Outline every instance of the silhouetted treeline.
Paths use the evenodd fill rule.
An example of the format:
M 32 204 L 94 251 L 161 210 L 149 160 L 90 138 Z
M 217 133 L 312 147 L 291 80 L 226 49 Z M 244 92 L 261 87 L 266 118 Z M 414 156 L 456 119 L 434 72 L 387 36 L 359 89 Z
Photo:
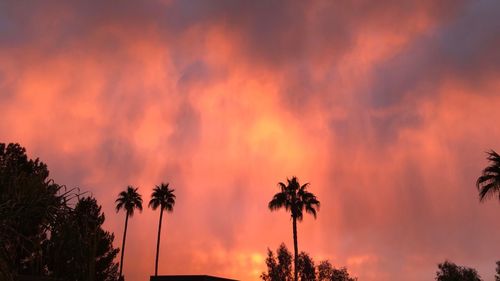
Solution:
M 96 200 L 90 197 L 81 198 L 75 189 L 68 189 L 50 179 L 47 166 L 38 159 L 33 160 L 28 158 L 25 149 L 18 144 L 0 144 L 0 280 L 43 280 L 63 280 L 68 281 L 79 280 L 112 281 L 118 278 L 118 266 L 114 261 L 119 250 L 112 247 L 114 235 L 101 228 L 105 218 Z M 69 205 L 73 201 L 74 207 Z
M 0 281 L 30 280 L 99 281 L 115 281 L 123 277 L 115 260 L 119 250 L 113 247 L 114 235 L 102 228 L 105 218 L 96 200 L 91 197 L 84 197 L 75 189 L 68 189 L 50 179 L 47 166 L 38 159 L 29 159 L 24 148 L 17 144 L 0 144 Z M 302 220 L 304 211 L 315 216 L 320 204 L 315 195 L 307 190 L 308 184 L 301 185 L 295 176 L 286 183 L 278 183 L 280 190 L 267 205 L 272 211 L 283 208 L 291 213 L 294 243 L 294 257 L 282 243 L 275 254 L 270 249 L 266 260 L 267 272 L 262 272 L 261 279 L 267 281 L 353 281 L 358 279 L 350 276 L 346 268 L 335 268 L 326 260 L 316 265 L 311 257 L 305 252 L 298 253 L 297 230 L 296 224 Z M 482 172 L 476 183 L 481 201 L 491 197 L 500 198 L 500 155 L 491 149 L 488 154 L 489 165 Z M 175 203 L 174 189 L 163 183 L 155 187 L 149 205 L 154 210 L 160 208 L 155 265 L 155 276 L 158 272 L 159 250 L 163 211 L 171 212 Z M 476 269 L 457 265 L 448 261 L 439 264 L 435 279 L 439 281 L 482 281 Z M 142 199 L 137 187 L 130 186 L 120 194 L 116 202 L 116 211 L 126 211 L 121 261 L 123 258 L 128 220 L 134 213 L 134 209 L 142 210 Z M 495 280 L 500 281 L 500 260 L 496 268 Z
M 445 262 L 438 264 L 438 271 L 436 272 L 436 276 L 435 280 L 440 281 L 481 281 L 483 280 L 478 273 L 476 269 L 464 266 L 459 266 L 454 263 L 447 260 Z M 500 261 L 496 261 L 496 270 L 495 281 L 500 281 Z
M 355 281 L 358 279 L 350 276 L 346 268 L 334 268 L 328 260 L 322 261 L 316 266 L 313 259 L 305 252 L 301 252 L 298 256 L 297 263 L 297 268 L 298 280 L 303 281 Z M 276 251 L 276 255 L 272 250 L 268 249 L 268 255 L 266 259 L 267 271 L 262 273 L 260 277 L 265 281 L 290 281 L 294 280 L 294 276 L 292 274 L 292 265 L 293 259 L 292 255 L 283 242 Z
M 457 265 L 449 261 L 446 261 L 437 265 L 439 269 L 436 274 L 436 280 L 439 281 L 482 281 L 481 277 L 475 269 L 467 267 Z

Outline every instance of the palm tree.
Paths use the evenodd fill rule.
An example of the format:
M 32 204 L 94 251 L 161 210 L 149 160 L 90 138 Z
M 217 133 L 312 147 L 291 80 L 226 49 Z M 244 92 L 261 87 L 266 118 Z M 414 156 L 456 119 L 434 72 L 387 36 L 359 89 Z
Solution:
M 490 165 L 485 168 L 482 172 L 482 174 L 477 180 L 476 185 L 479 191 L 479 198 L 482 203 L 486 198 L 497 195 L 500 201 L 500 155 L 493 150 L 487 151 L 487 158 L 490 162 Z
M 115 202 L 116 204 L 116 210 L 117 214 L 123 208 L 126 212 L 126 216 L 124 232 L 122 245 L 120 262 L 119 275 L 120 279 L 123 280 L 122 272 L 123 266 L 123 260 L 125 249 L 125 244 L 128 222 L 128 218 L 133 216 L 135 208 L 142 212 L 142 200 L 141 195 L 137 192 L 138 188 L 134 188 L 133 186 L 127 186 L 126 191 L 120 192 L 118 197 Z
M 175 189 L 169 189 L 169 184 L 160 183 L 160 185 L 155 187 L 151 195 L 151 199 L 148 206 L 155 210 L 160 206 L 160 213 L 158 233 L 157 242 L 156 254 L 155 269 L 155 276 L 157 276 L 158 268 L 159 251 L 162 220 L 163 211 L 172 212 L 175 204 L 175 200 L 176 196 L 174 194 Z
M 269 203 L 268 206 L 271 211 L 277 210 L 284 207 L 286 211 L 290 211 L 292 219 L 293 225 L 294 253 L 294 281 L 298 281 L 298 273 L 297 269 L 298 265 L 298 253 L 297 230 L 297 221 L 302 221 L 303 217 L 303 210 L 311 214 L 316 218 L 317 211 L 320 207 L 320 203 L 314 194 L 307 191 L 308 184 L 300 185 L 296 177 L 292 177 L 292 179 L 287 179 L 287 185 L 281 182 L 277 183 L 281 191 L 275 194 L 273 198 Z

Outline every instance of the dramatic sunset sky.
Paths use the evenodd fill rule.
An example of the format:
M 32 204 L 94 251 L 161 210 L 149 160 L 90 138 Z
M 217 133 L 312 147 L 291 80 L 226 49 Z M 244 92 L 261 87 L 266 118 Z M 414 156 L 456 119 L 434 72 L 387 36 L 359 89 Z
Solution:
M 125 216 L 114 212 L 114 199 L 128 184 L 137 185 L 147 204 L 154 184 L 167 181 L 176 190 L 177 202 L 173 213 L 164 217 L 159 272 L 163 274 L 211 274 L 248 281 L 256 280 L 265 267 L 266 248 L 276 249 L 282 241 L 293 248 L 291 218 L 283 211 L 270 213 L 266 205 L 278 188 L 276 183 L 294 175 L 309 186 L 322 202 L 317 221 L 308 215 L 299 226 L 299 249 L 307 252 L 317 261 L 328 258 L 335 266 L 345 266 L 362 281 L 433 280 L 438 263 L 447 260 L 476 268 L 486 280 L 493 280 L 495 261 L 500 260 L 500 205 L 496 199 L 479 204 L 475 181 L 487 164 L 485 151 L 500 148 L 500 0 L 444 1 L 326 1 L 81 1 L 0 1 L 0 142 L 18 142 L 27 148 L 29 156 L 43 159 L 56 182 L 90 192 L 98 199 L 106 215 L 105 228 L 115 233 L 115 245 L 120 247 Z M 153 271 L 159 213 L 147 208 L 129 221 L 124 269 L 128 281 L 147 280 Z

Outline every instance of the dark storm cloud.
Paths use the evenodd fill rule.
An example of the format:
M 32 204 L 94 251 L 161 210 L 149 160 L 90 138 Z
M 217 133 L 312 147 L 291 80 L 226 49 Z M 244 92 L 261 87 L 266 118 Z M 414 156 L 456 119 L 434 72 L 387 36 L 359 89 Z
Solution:
M 184 150 L 188 150 L 197 144 L 199 140 L 201 127 L 200 113 L 186 100 L 179 105 L 178 111 L 176 114 L 174 120 L 174 129 L 173 133 L 169 137 L 169 143 L 174 149 L 182 151 Z
M 4 23 L 0 31 L 7 44 L 22 44 L 43 43 L 44 51 L 51 48 L 59 50 L 68 44 L 85 43 L 91 33 L 109 25 L 134 33 L 147 32 L 153 30 L 164 36 L 167 44 L 175 49 L 179 36 L 191 27 L 201 27 L 202 32 L 208 31 L 209 27 L 217 26 L 228 30 L 241 51 L 243 60 L 273 68 L 285 66 L 306 65 L 314 58 L 321 58 L 335 62 L 354 44 L 353 39 L 359 29 L 373 26 L 380 28 L 398 24 L 404 26 L 405 20 L 416 10 L 421 10 L 441 16 L 450 13 L 440 5 L 423 2 L 417 4 L 412 1 L 397 1 L 398 4 L 389 2 L 375 5 L 370 1 L 339 1 L 335 2 L 323 1 L 256 1 L 240 2 L 224 0 L 217 1 L 176 1 L 165 3 L 157 1 L 149 1 L 139 5 L 133 1 L 122 1 L 118 4 L 113 2 L 89 1 L 51 1 L 42 3 L 38 2 L 7 2 L 3 4 L 4 11 L 0 18 L 0 22 Z M 119 45 L 125 44 L 111 34 L 109 38 L 102 38 L 102 48 L 116 50 Z M 402 18 L 396 19 L 390 18 L 392 14 L 400 14 Z M 48 21 L 42 21 L 46 18 L 52 19 Z M 19 39 L 14 41 L 11 36 Z M 28 42 L 22 40 L 37 40 Z M 307 96 L 306 90 L 302 95 Z
M 181 30 L 186 26 L 199 24 L 220 26 L 232 32 L 235 39 L 247 58 L 251 57 L 257 59 L 261 62 L 271 65 L 278 63 L 282 63 L 291 58 L 302 56 L 305 42 L 303 38 L 306 37 L 306 9 L 310 4 L 306 2 L 298 1 L 249 1 L 239 2 L 223 0 L 219 1 L 177 1 L 170 5 L 167 12 L 170 19 L 166 21 Z
M 375 136 L 381 145 L 393 143 L 401 129 L 415 128 L 421 124 L 422 117 L 418 111 L 418 104 L 424 100 L 435 100 L 440 92 L 439 86 L 448 80 L 460 81 L 469 87 L 475 88 L 492 77 L 500 75 L 500 54 L 497 50 L 500 46 L 500 19 L 497 12 L 500 8 L 500 1 L 475 1 L 463 6 L 456 16 L 417 38 L 399 53 L 374 67 L 373 88 L 369 90 L 369 106 L 377 110 L 384 108 L 394 109 L 382 116 L 372 115 L 370 118 L 375 130 Z M 475 94 L 492 94 L 478 92 Z
M 197 60 L 190 63 L 183 62 L 178 64 L 178 66 L 180 69 L 180 77 L 177 83 L 181 95 L 185 95 L 190 94 L 183 91 L 188 91 L 195 86 L 200 86 L 205 85 L 209 83 L 213 83 L 225 77 L 226 73 L 218 69 L 212 67 L 205 62 L 200 60 Z M 184 64 L 187 66 L 182 67 Z M 197 95 L 194 92 L 193 95 Z
M 400 103 L 404 98 L 421 99 L 436 95 L 438 90 L 436 86 L 446 78 L 461 80 L 471 84 L 480 83 L 485 75 L 500 74 L 500 52 L 497 51 L 500 46 L 500 19 L 497 14 L 500 9 L 500 1 L 473 1 L 465 5 L 456 18 L 439 26 L 418 38 L 398 54 L 376 67 L 375 71 L 374 86 L 371 95 L 373 106 L 378 107 L 385 107 Z
M 128 136 L 119 136 L 119 134 L 111 133 L 114 130 L 107 128 L 106 132 L 103 132 L 103 137 L 95 152 L 89 150 L 87 153 L 95 155 L 95 159 L 91 160 L 98 163 L 102 170 L 106 171 L 109 176 L 118 178 L 126 182 L 131 180 L 134 178 L 134 174 L 141 170 L 145 166 L 147 161 L 137 152 Z M 119 165 L 116 163 L 122 163 Z

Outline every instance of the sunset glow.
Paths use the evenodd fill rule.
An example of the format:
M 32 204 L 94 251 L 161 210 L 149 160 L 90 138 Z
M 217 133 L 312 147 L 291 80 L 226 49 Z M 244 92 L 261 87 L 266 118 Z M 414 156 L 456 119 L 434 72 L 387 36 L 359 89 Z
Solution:
M 291 250 L 293 245 L 290 215 L 284 211 L 270 212 L 266 204 L 278 190 L 277 183 L 295 175 L 322 201 L 317 220 L 307 214 L 298 226 L 298 246 L 317 261 L 328 259 L 334 266 L 345 266 L 361 281 L 411 280 L 434 280 L 437 264 L 447 259 L 476 268 L 486 281 L 493 281 L 495 262 L 500 259 L 500 207 L 497 199 L 480 204 L 475 183 L 486 163 L 485 150 L 500 150 L 500 0 L 457 1 L 147 1 L 126 1 L 0 1 L 0 142 L 16 142 L 24 146 L 31 157 L 43 159 L 56 182 L 90 192 L 99 201 L 106 216 L 105 228 L 115 234 L 115 247 L 121 246 L 125 213 L 115 213 L 115 198 L 128 185 L 137 186 L 146 203 L 155 185 L 168 181 L 178 197 L 174 211 L 164 216 L 159 269 L 160 274 L 209 274 L 246 281 L 257 280 L 266 267 L 267 248 L 275 250 L 283 241 Z M 127 280 L 147 280 L 154 270 L 158 214 L 146 207 L 129 220 L 124 270 Z

